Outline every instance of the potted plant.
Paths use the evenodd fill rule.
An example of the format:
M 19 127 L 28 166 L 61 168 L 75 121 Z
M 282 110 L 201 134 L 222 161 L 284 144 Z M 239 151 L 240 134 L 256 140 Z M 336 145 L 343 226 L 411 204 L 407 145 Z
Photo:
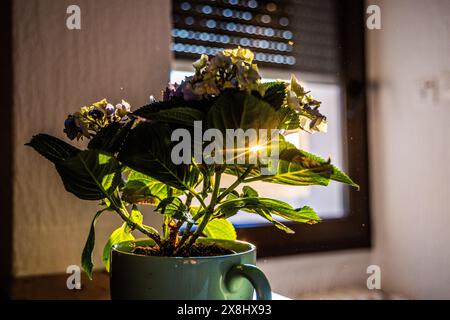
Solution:
M 103 251 L 103 263 L 111 275 L 111 297 L 123 299 L 251 299 L 254 287 L 259 299 L 271 299 L 270 287 L 264 275 L 256 266 L 256 250 L 252 244 L 236 240 L 235 228 L 227 219 L 240 212 L 261 216 L 283 232 L 293 233 L 277 217 L 302 223 L 315 224 L 321 220 L 309 206 L 294 208 L 281 200 L 264 198 L 248 184 L 255 181 L 296 186 L 327 185 L 330 180 L 357 186 L 348 176 L 326 160 L 299 149 L 285 140 L 286 133 L 302 130 L 310 133 L 326 131 L 327 120 L 319 111 L 320 102 L 314 99 L 293 76 L 289 84 L 281 81 L 262 83 L 252 52 L 242 47 L 217 53 L 214 57 L 203 56 L 193 64 L 195 73 L 180 84 L 170 85 L 164 90 L 161 102 L 151 98 L 151 103 L 133 112 L 126 101 L 113 105 L 104 100 L 83 108 L 66 119 L 64 131 L 69 139 L 88 139 L 87 149 L 81 150 L 55 137 L 45 134 L 36 134 L 28 144 L 55 165 L 66 190 L 81 199 L 99 201 L 100 210 L 94 216 L 82 256 L 82 268 L 91 278 L 93 269 L 92 254 L 95 241 L 95 224 L 104 211 L 114 211 L 124 222 L 111 235 Z M 140 209 L 141 205 L 152 205 L 156 214 L 162 214 L 162 232 L 144 224 Z M 236 177 L 234 182 L 226 186 L 221 185 L 221 179 L 225 174 Z M 146 238 L 135 240 L 132 231 L 140 231 Z

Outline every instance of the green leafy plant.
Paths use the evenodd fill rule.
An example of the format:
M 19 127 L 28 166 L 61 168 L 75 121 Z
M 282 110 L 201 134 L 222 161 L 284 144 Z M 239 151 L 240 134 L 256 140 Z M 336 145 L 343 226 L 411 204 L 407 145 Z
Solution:
M 284 140 L 284 134 L 301 130 L 310 133 L 326 131 L 327 120 L 319 111 L 320 104 L 299 83 L 293 76 L 290 83 L 278 81 L 263 84 L 251 51 L 239 48 L 220 52 L 214 57 L 203 56 L 193 64 L 196 73 L 178 85 L 170 84 L 165 90 L 161 101 L 152 100 L 149 104 L 133 112 L 125 100 L 115 106 L 104 100 L 83 108 L 66 119 L 64 131 L 69 139 L 89 139 L 86 150 L 81 150 L 55 137 L 45 134 L 36 134 L 28 144 L 55 165 L 66 190 L 81 199 L 99 201 L 100 210 L 95 214 L 82 256 L 82 267 L 91 278 L 93 269 L 92 254 L 95 242 L 95 226 L 104 211 L 116 212 L 124 222 L 114 231 L 104 249 L 103 262 L 108 270 L 111 247 L 120 242 L 134 239 L 133 231 L 137 230 L 154 241 L 153 251 L 159 255 L 174 256 L 187 256 L 196 244 L 196 240 L 202 236 L 219 239 L 237 239 L 234 227 L 227 219 L 240 212 L 261 216 L 283 232 L 294 233 L 291 229 L 275 218 L 279 217 L 302 223 L 315 224 L 321 220 L 313 209 L 307 206 L 296 208 L 279 200 L 260 197 L 257 191 L 247 184 L 255 181 L 296 186 L 327 185 L 332 180 L 358 187 L 348 176 L 326 160 L 299 149 Z M 190 152 L 190 162 L 176 164 L 172 158 L 172 151 L 177 142 L 172 140 L 173 131 L 181 128 L 193 133 L 198 120 L 203 124 L 202 132 L 212 128 L 225 133 L 230 129 L 277 129 L 280 133 L 276 135 L 278 160 L 270 174 L 263 174 L 264 163 L 213 163 L 199 162 Z M 161 234 L 154 228 L 143 223 L 143 217 L 139 209 L 140 205 L 153 205 L 156 213 L 162 215 L 163 224 Z M 235 176 L 235 181 L 223 189 L 220 183 L 224 174 Z M 246 143 L 244 153 L 252 152 L 250 145 Z M 193 141 L 189 146 L 194 151 L 198 142 Z M 241 192 L 237 191 L 239 185 L 244 185 Z M 268 143 L 261 147 L 270 149 Z

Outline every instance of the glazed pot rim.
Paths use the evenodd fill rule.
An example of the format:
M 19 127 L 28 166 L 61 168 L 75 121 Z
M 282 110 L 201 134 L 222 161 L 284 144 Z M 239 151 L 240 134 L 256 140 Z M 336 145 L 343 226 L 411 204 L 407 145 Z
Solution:
M 164 259 L 177 261 L 190 260 L 211 260 L 222 259 L 231 257 L 235 257 L 247 254 L 256 251 L 256 246 L 249 242 L 244 241 L 240 240 L 230 240 L 207 238 L 200 238 L 200 240 L 205 240 L 205 239 L 217 242 L 232 243 L 237 243 L 249 246 L 249 249 L 241 252 L 237 252 L 232 254 L 212 256 L 203 256 L 181 257 L 157 256 L 150 256 L 132 253 L 124 250 L 120 250 L 119 246 L 120 247 L 129 244 L 138 242 L 149 241 L 153 240 L 146 238 L 140 238 L 135 240 L 125 241 L 112 246 L 112 252 L 115 252 L 124 255 L 142 258 L 143 259 Z

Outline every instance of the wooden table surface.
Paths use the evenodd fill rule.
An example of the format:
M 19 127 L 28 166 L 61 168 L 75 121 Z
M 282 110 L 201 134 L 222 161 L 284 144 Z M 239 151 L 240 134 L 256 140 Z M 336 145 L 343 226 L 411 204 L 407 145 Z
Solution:
M 48 275 L 28 277 L 18 278 L 13 281 L 12 289 L 11 295 L 13 299 L 46 299 L 65 300 L 109 300 L 109 275 L 105 272 L 95 272 L 93 276 L 93 280 L 89 280 L 83 273 L 81 279 L 82 288 L 79 290 L 69 290 L 66 285 L 68 274 Z
M 12 299 L 39 300 L 109 300 L 109 276 L 107 272 L 95 272 L 93 276 L 93 280 L 89 280 L 83 273 L 81 280 L 82 288 L 79 290 L 71 290 L 67 289 L 66 282 L 69 274 L 48 275 L 28 277 L 18 278 L 13 281 L 12 294 Z M 275 293 L 273 293 L 273 300 L 290 300 L 287 298 Z

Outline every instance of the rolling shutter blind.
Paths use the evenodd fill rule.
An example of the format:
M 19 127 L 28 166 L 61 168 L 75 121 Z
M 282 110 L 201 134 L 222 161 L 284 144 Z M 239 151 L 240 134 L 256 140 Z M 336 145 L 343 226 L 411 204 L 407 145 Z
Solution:
M 255 60 L 262 66 L 273 68 L 288 68 L 311 73 L 322 74 L 337 74 L 339 70 L 339 48 L 338 7 L 337 0 L 291 0 L 275 1 L 253 0 L 217 0 L 213 1 L 199 0 L 173 0 L 173 14 L 172 43 L 171 48 L 177 58 L 194 59 L 200 54 L 212 55 L 225 48 L 233 48 L 239 45 L 250 49 L 255 52 Z

